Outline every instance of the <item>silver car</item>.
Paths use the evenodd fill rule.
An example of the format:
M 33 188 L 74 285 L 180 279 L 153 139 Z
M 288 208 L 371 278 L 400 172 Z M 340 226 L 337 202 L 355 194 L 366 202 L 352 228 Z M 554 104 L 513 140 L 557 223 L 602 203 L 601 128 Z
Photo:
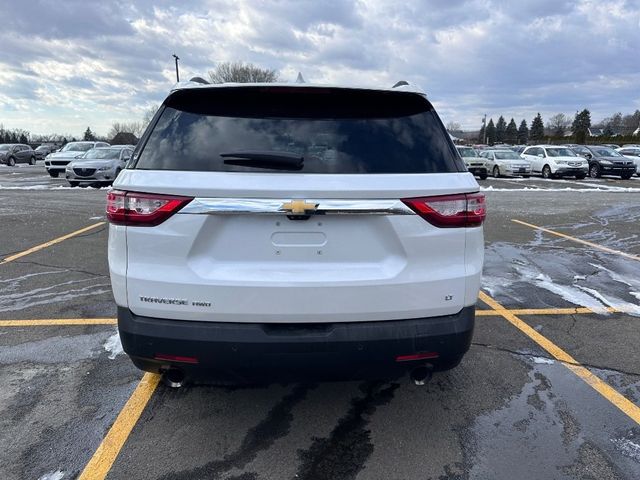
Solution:
M 111 146 L 105 142 L 83 141 L 79 141 L 77 142 L 68 142 L 60 151 L 48 154 L 45 158 L 45 167 L 50 176 L 56 179 L 60 173 L 65 173 L 65 167 L 72 161 L 83 156 L 88 151 L 93 148 L 106 147 Z
M 125 145 L 102 148 L 95 148 L 90 150 L 82 157 L 71 162 L 66 166 L 65 173 L 65 177 L 71 186 L 94 186 L 111 185 L 122 169 L 124 169 L 133 152 L 133 148 Z
M 480 155 L 487 159 L 487 168 L 495 178 L 502 176 L 521 176 L 527 179 L 531 174 L 531 163 L 521 158 L 520 155 L 512 150 L 502 149 L 492 149 L 483 151 Z

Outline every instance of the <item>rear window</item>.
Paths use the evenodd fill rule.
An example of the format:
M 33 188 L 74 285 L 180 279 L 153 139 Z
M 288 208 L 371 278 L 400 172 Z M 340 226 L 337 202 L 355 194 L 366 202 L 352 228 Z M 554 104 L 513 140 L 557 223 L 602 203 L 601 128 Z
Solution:
M 164 108 L 138 157 L 134 169 L 237 172 L 258 172 L 291 171 L 307 173 L 432 173 L 465 171 L 443 126 L 429 102 L 421 96 L 412 93 L 341 89 L 274 87 L 242 87 L 175 91 L 165 102 Z M 245 152 L 264 155 L 302 158 L 299 164 L 275 167 L 268 162 L 233 156 Z

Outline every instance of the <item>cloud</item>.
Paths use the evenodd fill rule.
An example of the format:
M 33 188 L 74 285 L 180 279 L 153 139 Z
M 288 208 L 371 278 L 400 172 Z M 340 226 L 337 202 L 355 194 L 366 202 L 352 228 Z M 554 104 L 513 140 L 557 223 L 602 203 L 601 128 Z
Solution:
M 494 0 L 428 0 L 421 2 L 385 2 L 378 0 L 325 1 L 301 0 L 198 0 L 175 3 L 167 0 L 145 0 L 102 2 L 71 0 L 25 2 L 21 0 L 6 0 L 0 4 L 0 16 L 6 19 L 0 32 L 0 121 L 6 125 L 45 134 L 49 129 L 79 134 L 89 125 L 95 131 L 105 133 L 113 121 L 137 120 L 149 106 L 160 103 L 174 82 L 173 52 L 180 56 L 181 78 L 203 75 L 221 61 L 246 61 L 279 71 L 284 80 L 293 80 L 300 70 L 308 81 L 389 86 L 401 78 L 423 86 L 445 121 L 455 121 L 467 128 L 478 128 L 482 114 L 531 119 L 539 110 L 545 118 L 561 111 L 569 115 L 582 108 L 591 108 L 594 121 L 617 111 L 630 112 L 640 107 L 640 68 L 636 60 L 640 36 L 640 5 L 635 1 L 616 0 L 560 2 L 556 0 L 525 0 L 513 3 Z

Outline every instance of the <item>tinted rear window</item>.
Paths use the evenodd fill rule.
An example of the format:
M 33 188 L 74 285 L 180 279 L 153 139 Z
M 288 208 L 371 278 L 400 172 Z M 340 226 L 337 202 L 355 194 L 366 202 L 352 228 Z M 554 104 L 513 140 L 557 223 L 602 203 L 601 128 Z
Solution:
M 272 87 L 185 90 L 176 92 L 165 101 L 164 109 L 139 156 L 134 168 L 141 169 L 235 172 L 274 172 L 271 168 L 241 165 L 224 159 L 221 153 L 254 151 L 296 154 L 303 157 L 303 166 L 294 171 L 305 173 L 432 173 L 464 171 L 443 126 L 429 102 L 421 96 L 404 92 L 385 92 L 361 90 Z

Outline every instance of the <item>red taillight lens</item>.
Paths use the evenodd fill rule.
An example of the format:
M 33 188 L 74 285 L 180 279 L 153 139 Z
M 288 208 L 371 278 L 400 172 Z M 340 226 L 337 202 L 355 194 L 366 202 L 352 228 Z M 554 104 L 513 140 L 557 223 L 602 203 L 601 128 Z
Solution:
M 435 352 L 424 352 L 420 353 L 417 353 L 405 355 L 396 356 L 395 361 L 398 362 L 416 361 L 428 359 L 434 359 L 439 357 L 439 353 Z
M 485 194 L 477 193 L 471 194 L 462 194 L 404 199 L 402 201 L 409 207 L 419 215 L 433 225 L 442 228 L 476 227 L 482 224 L 486 216 Z
M 196 357 L 182 356 L 175 355 L 169 354 L 163 354 L 159 353 L 154 356 L 154 359 L 162 361 L 167 361 L 184 363 L 193 364 L 198 364 L 199 362 Z
M 108 220 L 114 224 L 132 226 L 156 226 L 163 222 L 182 208 L 193 199 L 188 197 L 132 192 L 128 192 L 117 190 L 112 190 L 107 195 L 107 203 L 106 212 Z

